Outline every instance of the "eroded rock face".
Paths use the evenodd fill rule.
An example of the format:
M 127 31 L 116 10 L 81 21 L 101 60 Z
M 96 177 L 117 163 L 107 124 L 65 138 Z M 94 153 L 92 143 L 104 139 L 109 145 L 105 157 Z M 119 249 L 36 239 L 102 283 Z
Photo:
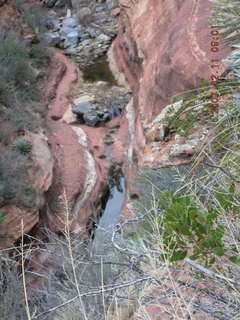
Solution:
M 212 5 L 209 0 L 195 1 L 190 0 L 182 1 L 177 0 L 169 1 L 142 0 L 140 1 L 120 0 L 120 6 L 121 10 L 118 36 L 113 43 L 111 51 L 109 55 L 112 68 L 115 72 L 118 68 L 119 79 L 123 82 L 128 82 L 134 93 L 134 103 L 135 107 L 141 114 L 145 124 L 150 121 L 161 111 L 164 106 L 168 105 L 172 96 L 177 93 L 196 87 L 200 78 L 209 79 L 211 74 L 210 61 L 214 57 L 211 52 L 211 45 L 210 28 L 208 18 L 210 14 L 210 8 Z M 229 51 L 221 46 L 220 50 L 219 59 L 223 58 Z M 226 68 L 222 65 L 220 72 Z
M 39 215 L 38 210 L 31 211 L 26 209 L 20 208 L 14 205 L 8 205 L 1 208 L 2 213 L 3 211 L 4 217 L 1 222 L 0 227 L 0 248 L 11 247 L 15 241 L 21 238 L 22 232 L 26 233 L 32 229 L 39 221 Z
M 2 249 L 13 245 L 15 241 L 19 239 L 23 233 L 29 232 L 39 221 L 39 211 L 43 206 L 45 202 L 45 193 L 49 188 L 52 182 L 53 160 L 46 136 L 41 133 L 37 134 L 33 133 L 29 133 L 32 145 L 31 156 L 33 163 L 28 173 L 33 183 L 31 186 L 35 193 L 34 204 L 33 208 L 25 208 L 21 206 L 9 204 L 1 208 L 4 217 L 0 224 L 0 241 Z

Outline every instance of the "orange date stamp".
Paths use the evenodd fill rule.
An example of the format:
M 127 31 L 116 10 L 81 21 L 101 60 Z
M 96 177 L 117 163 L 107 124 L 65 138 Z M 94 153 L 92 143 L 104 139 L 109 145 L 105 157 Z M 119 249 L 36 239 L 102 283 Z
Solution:
M 219 53 L 220 49 L 220 31 L 219 33 L 220 26 L 210 26 L 210 36 L 211 34 L 210 50 L 212 54 L 211 59 L 211 66 L 210 64 L 211 70 L 211 86 L 212 90 L 210 100 L 211 105 L 214 110 L 218 109 L 219 105 L 220 95 L 218 91 L 218 83 L 220 76 L 220 59 L 219 59 L 217 54 Z

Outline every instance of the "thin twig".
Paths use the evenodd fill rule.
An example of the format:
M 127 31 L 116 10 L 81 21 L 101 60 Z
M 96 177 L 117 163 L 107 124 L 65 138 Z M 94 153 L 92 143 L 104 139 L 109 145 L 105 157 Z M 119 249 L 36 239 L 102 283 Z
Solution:
M 196 269 L 208 275 L 209 276 L 214 277 L 218 279 L 223 280 L 236 285 L 240 285 L 238 284 L 240 283 L 232 279 L 226 277 L 220 274 L 218 274 L 204 267 L 199 264 L 188 258 L 184 258 L 186 259 L 182 260 L 189 264 Z M 140 257 L 143 256 L 147 256 L 147 253 L 141 252 L 127 248 L 123 248 L 118 245 L 115 240 L 116 232 L 118 230 L 114 230 L 113 233 L 112 238 L 112 242 L 115 248 L 121 252 Z M 158 255 L 163 254 L 163 251 L 162 251 L 155 249 L 150 248 L 146 250 L 152 254 L 156 254 Z
M 212 163 L 210 163 L 206 161 L 205 160 L 206 165 L 207 165 L 211 167 L 216 168 L 223 172 L 226 176 L 232 180 L 236 181 L 236 182 L 240 183 L 240 179 L 236 177 L 229 172 L 224 168 L 216 164 L 212 157 L 206 152 L 204 152 L 208 158 L 211 162 Z
M 22 235 L 21 240 L 21 259 L 22 275 L 23 285 L 24 295 L 26 311 L 28 320 L 31 320 L 31 316 L 29 306 L 27 292 L 26 286 L 25 271 L 25 267 L 24 262 L 25 264 L 24 254 L 24 250 L 23 246 L 24 240 L 24 226 L 23 219 L 21 219 L 21 231 Z
M 77 291 L 80 304 L 82 309 L 83 315 L 85 320 L 87 320 L 87 317 L 85 307 L 81 298 L 81 295 L 78 280 L 76 272 L 76 267 L 74 259 L 72 245 L 71 241 L 70 228 L 70 222 L 69 218 L 70 212 L 68 204 L 68 201 L 65 189 L 63 193 L 64 201 L 66 215 L 65 228 L 65 235 L 67 243 L 70 259 L 71 264 L 72 268 L 75 286 Z
M 149 280 L 153 280 L 153 278 L 149 276 L 143 278 L 131 281 L 125 282 L 121 284 L 113 285 L 113 286 L 108 288 L 102 287 L 96 290 L 84 293 L 80 295 L 81 297 L 94 296 L 104 293 L 113 291 L 114 290 L 118 290 L 118 289 L 130 286 L 135 285 L 142 282 Z M 51 312 L 53 312 L 59 309 L 60 308 L 65 306 L 75 301 L 80 297 L 77 295 L 61 304 L 52 308 L 37 315 L 32 318 L 33 319 L 37 319 Z
M 226 277 L 220 274 L 214 272 L 204 267 L 192 260 L 188 258 L 185 258 L 184 261 L 196 269 L 197 269 L 202 272 L 208 275 L 208 276 L 215 277 L 215 278 L 229 282 L 233 284 L 239 285 L 240 283 L 232 279 Z

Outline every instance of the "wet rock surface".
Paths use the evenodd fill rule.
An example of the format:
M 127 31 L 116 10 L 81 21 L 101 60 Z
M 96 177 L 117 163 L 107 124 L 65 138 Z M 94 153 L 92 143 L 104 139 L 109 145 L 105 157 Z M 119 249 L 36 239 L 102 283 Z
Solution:
M 49 30 L 42 37 L 46 44 L 50 46 L 55 46 L 64 49 L 67 55 L 73 56 L 82 67 L 92 63 L 95 59 L 105 54 L 110 46 L 111 42 L 115 37 L 117 32 L 117 18 L 110 14 L 111 10 L 117 7 L 117 1 L 107 1 L 103 3 L 92 2 L 86 4 L 83 0 L 78 3 L 73 3 L 73 7 L 72 11 L 69 10 L 67 16 L 63 18 L 54 16 L 50 18 L 48 24 Z M 50 8 L 54 6 L 54 1 L 48 1 L 47 4 Z M 55 5 L 59 2 L 55 1 Z
M 74 97 L 71 104 L 63 117 L 63 121 L 77 122 L 80 124 L 84 124 L 91 127 L 102 126 L 106 123 L 115 118 L 119 116 L 123 113 L 128 102 L 131 96 L 131 92 L 127 89 L 123 87 L 117 86 L 112 86 L 106 82 L 102 81 L 92 82 L 86 82 L 82 79 L 74 89 L 73 95 Z

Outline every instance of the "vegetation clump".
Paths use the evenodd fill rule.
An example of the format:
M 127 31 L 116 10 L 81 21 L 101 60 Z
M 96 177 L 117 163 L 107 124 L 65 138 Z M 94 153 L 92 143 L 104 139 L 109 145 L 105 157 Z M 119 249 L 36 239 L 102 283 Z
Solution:
M 27 135 L 28 131 L 37 132 L 41 126 L 46 108 L 41 102 L 42 96 L 40 88 L 41 75 L 44 65 L 46 68 L 50 60 L 50 55 L 48 51 L 41 43 L 30 45 L 20 36 L 10 31 L 6 32 L 0 32 L 0 68 L 1 72 L 0 77 L 0 143 L 2 147 L 0 159 L 0 188 L 1 206 L 9 203 L 13 203 L 20 206 L 34 207 L 36 195 L 27 173 L 32 164 L 31 157 L 25 157 L 30 154 L 32 145 Z
M 28 155 L 26 154 L 30 153 L 32 147 L 31 142 L 28 137 L 24 136 L 19 136 L 21 137 L 16 138 L 13 144 L 13 149 L 17 150 L 19 152 L 24 155 Z

